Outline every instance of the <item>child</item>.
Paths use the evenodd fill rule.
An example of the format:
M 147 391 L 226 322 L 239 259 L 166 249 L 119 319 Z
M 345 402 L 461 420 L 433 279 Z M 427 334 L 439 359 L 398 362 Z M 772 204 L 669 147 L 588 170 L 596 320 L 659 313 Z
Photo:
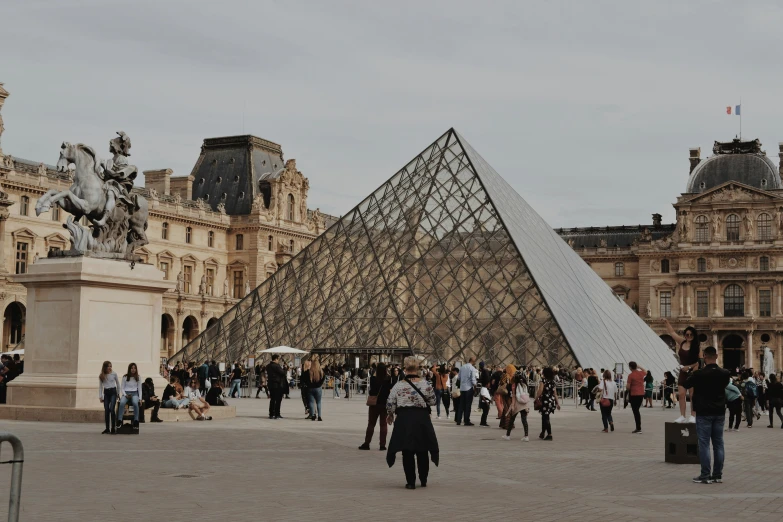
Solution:
M 489 426 L 487 422 L 487 418 L 490 408 L 490 404 L 492 401 L 492 397 L 491 397 L 487 388 L 480 385 L 478 385 L 480 391 L 479 394 L 479 406 L 482 411 L 482 415 L 481 419 L 480 426 Z

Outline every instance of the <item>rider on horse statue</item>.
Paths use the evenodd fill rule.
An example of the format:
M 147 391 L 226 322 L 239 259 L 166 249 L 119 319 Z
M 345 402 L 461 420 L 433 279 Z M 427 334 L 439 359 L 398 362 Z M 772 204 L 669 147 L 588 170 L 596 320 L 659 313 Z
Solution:
M 137 205 L 130 195 L 138 171 L 136 166 L 130 165 L 127 159 L 130 155 L 131 141 L 125 132 L 119 130 L 118 136 L 110 141 L 110 153 L 114 156 L 104 162 L 103 167 L 106 195 L 106 203 L 102 218 L 94 223 L 100 226 L 105 225 L 108 217 L 114 209 L 118 200 L 126 204 L 131 208 L 135 208 Z

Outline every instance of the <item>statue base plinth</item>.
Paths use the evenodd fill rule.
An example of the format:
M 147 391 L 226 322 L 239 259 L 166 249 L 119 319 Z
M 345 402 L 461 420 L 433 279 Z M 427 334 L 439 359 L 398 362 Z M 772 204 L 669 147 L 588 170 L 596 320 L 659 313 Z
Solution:
M 157 395 L 162 395 L 166 382 L 160 375 L 160 335 L 163 293 L 174 286 L 173 282 L 164 281 L 162 272 L 152 265 L 138 264 L 133 267 L 127 262 L 89 257 L 42 258 L 29 267 L 29 273 L 12 277 L 27 288 L 27 322 L 25 342 L 25 372 L 8 385 L 7 404 L 17 406 L 87 409 L 103 409 L 98 397 L 98 376 L 104 361 L 111 361 L 115 372 L 121 377 L 131 362 L 136 363 L 142 379 L 152 377 Z

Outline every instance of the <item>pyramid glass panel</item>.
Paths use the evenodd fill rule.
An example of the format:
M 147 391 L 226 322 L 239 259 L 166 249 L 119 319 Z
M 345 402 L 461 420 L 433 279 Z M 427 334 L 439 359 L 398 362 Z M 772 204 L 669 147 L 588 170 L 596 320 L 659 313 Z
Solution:
M 632 310 L 616 298 L 609 287 L 592 270 L 457 132 L 448 131 L 251 293 L 173 358 L 199 361 L 208 358 L 227 360 L 253 356 L 269 346 L 288 345 L 318 353 L 383 350 L 423 355 L 432 362 L 459 360 L 474 356 L 494 364 L 556 365 L 607 368 L 633 360 L 659 374 L 677 366 L 673 353 Z

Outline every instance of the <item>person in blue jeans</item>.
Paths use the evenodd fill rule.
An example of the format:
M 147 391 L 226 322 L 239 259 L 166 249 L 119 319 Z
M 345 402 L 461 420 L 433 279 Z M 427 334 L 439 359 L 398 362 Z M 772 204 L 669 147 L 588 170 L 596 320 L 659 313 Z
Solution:
M 241 398 L 241 393 L 242 371 L 240 364 L 236 364 L 232 371 L 232 378 L 230 390 L 229 397 L 234 398 L 235 391 L 237 398 Z
M 130 363 L 126 374 L 122 377 L 121 386 L 121 397 L 118 409 L 117 420 L 117 427 L 122 426 L 122 418 L 126 404 L 129 402 L 132 404 L 134 414 L 132 428 L 138 431 L 140 406 L 139 405 L 141 397 L 141 382 L 136 363 Z
M 464 426 L 473 426 L 474 424 L 470 422 L 470 415 L 473 401 L 474 389 L 477 383 L 477 371 L 473 365 L 475 362 L 475 357 L 471 357 L 468 362 L 460 368 L 458 376 L 460 393 L 459 402 L 455 416 L 455 424 L 460 425 L 464 417 Z
M 730 380 L 730 372 L 717 366 L 717 351 L 715 347 L 709 346 L 703 350 L 704 368 L 692 372 L 685 382 L 684 388 L 691 390 L 692 409 L 695 413 L 701 471 L 698 477 L 693 478 L 693 482 L 702 484 L 721 483 L 725 456 L 723 436 L 726 402 L 725 389 Z M 710 443 L 712 443 L 714 460 L 711 470 L 710 453 Z

